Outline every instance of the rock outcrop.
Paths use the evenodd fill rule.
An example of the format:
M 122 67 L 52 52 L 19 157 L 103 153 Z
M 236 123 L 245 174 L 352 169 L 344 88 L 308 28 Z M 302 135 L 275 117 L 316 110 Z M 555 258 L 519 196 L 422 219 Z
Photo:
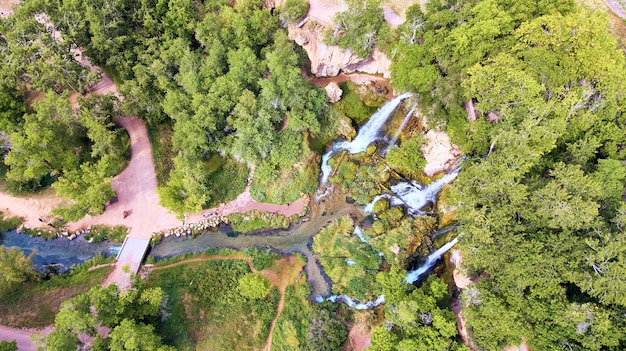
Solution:
M 339 101 L 341 98 L 343 92 L 342 90 L 336 82 L 331 82 L 324 88 L 331 103 L 335 103 Z
M 360 58 L 349 50 L 332 45 L 327 45 L 323 42 L 322 33 L 325 27 L 313 21 L 310 21 L 298 29 L 295 25 L 289 25 L 289 38 L 293 40 L 305 49 L 311 62 L 311 73 L 318 77 L 329 76 L 335 76 L 342 72 L 348 73 L 357 71 L 372 74 L 376 74 L 381 75 L 386 78 L 390 78 L 390 69 L 391 61 L 387 58 L 385 54 L 375 49 L 370 57 L 364 58 Z

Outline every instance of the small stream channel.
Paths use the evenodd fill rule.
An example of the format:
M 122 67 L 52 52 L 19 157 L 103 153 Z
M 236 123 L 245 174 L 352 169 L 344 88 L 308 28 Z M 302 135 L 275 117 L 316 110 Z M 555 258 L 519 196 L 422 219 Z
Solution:
M 17 234 L 15 230 L 0 233 L 0 245 L 4 245 L 8 248 L 12 247 L 16 247 L 23 251 L 26 255 L 30 255 L 34 250 L 33 262 L 37 270 L 42 272 L 51 269 L 59 273 L 67 272 L 73 265 L 78 265 L 100 254 L 107 256 L 116 255 L 121 246 L 120 244 L 104 242 L 100 243 L 90 243 L 79 236 L 73 240 L 69 240 L 65 238 L 60 238 L 49 240 L 45 240 L 40 237 L 31 237 L 24 234 Z

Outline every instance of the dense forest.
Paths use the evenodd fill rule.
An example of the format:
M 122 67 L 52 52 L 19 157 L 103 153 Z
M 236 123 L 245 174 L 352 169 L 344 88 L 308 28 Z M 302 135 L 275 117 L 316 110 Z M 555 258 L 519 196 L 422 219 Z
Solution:
M 366 57 L 374 47 L 385 51 L 391 60 L 391 83 L 397 91 L 412 91 L 427 125 L 447 132 L 465 155 L 458 178 L 445 193 L 445 203 L 453 210 L 465 272 L 475 281 L 461 292 L 462 313 L 475 349 L 496 350 L 524 341 L 534 350 L 618 350 L 626 348 L 626 300 L 623 285 L 626 274 L 626 207 L 624 200 L 626 141 L 626 59 L 622 45 L 609 33 L 606 15 L 568 0 L 546 1 L 476 0 L 434 0 L 408 8 L 405 22 L 394 31 L 385 23 L 377 0 L 350 0 L 347 11 L 336 15 L 337 28 L 325 32 L 325 40 Z M 259 202 L 288 203 L 318 188 L 319 157 L 345 120 L 361 123 L 381 102 L 361 101 L 349 85 L 341 102 L 330 106 L 324 91 L 313 86 L 301 73 L 307 57 L 287 36 L 285 24 L 297 22 L 307 11 L 305 1 L 289 0 L 279 9 L 267 9 L 261 0 L 225 1 L 30 0 L 21 3 L 13 17 L 0 19 L 0 138 L 4 145 L 2 176 L 5 187 L 14 192 L 31 192 L 50 186 L 73 202 L 56 210 L 66 221 L 101 212 L 112 195 L 111 181 L 124 167 L 129 156 L 129 137 L 114 119 L 127 113 L 147 121 L 155 151 L 161 204 L 178 214 L 196 212 L 236 197 L 254 171 L 250 194 Z M 412 258 L 426 255 L 435 241 L 429 234 L 444 221 L 438 216 L 413 217 L 382 199 L 374 205 L 373 223 L 362 231 L 369 245 L 354 237 L 355 222 L 347 215 L 320 229 L 311 246 L 338 294 L 348 294 L 364 301 L 383 293 L 386 304 L 365 317 L 373 329 L 371 350 L 464 350 L 450 307 L 449 279 L 434 276 L 416 286 L 403 282 Z M 264 328 L 244 324 L 230 332 L 251 331 L 254 345 L 263 346 L 280 293 L 240 261 L 158 273 L 147 283 L 137 280 L 131 294 L 114 288 L 95 288 L 66 302 L 56 318 L 56 331 L 44 339 L 49 351 L 78 346 L 81 332 L 92 336 L 100 349 L 171 350 L 163 342 L 185 348 L 193 347 L 165 332 L 190 314 L 199 319 L 205 312 L 168 304 L 167 296 L 198 299 L 225 332 L 231 327 L 224 316 L 236 320 L 243 310 Z M 329 163 L 336 169 L 329 182 L 360 206 L 368 203 L 394 180 L 409 178 L 428 181 L 421 171 L 426 163 L 419 151 L 424 142 L 419 130 L 404 137 L 383 156 L 371 150 L 356 155 L 338 154 Z M 272 346 L 277 349 L 337 350 L 347 337 L 347 326 L 359 315 L 343 306 L 308 302 L 309 287 L 304 280 L 284 288 L 285 307 Z M 28 256 L 0 245 L 0 271 L 4 272 L 0 298 L 33 277 Z M 85 94 L 100 76 L 76 62 L 76 47 L 113 78 L 123 98 Z M 213 348 L 226 349 L 241 341 L 234 335 Z M 99 325 L 110 328 L 109 338 L 100 340 L 96 331 Z M 472 108 L 478 119 L 467 121 Z M 177 319 L 163 322 L 171 312 Z
M 534 350 L 622 349 L 626 346 L 623 283 L 626 272 L 624 237 L 624 159 L 626 98 L 622 83 L 626 78 L 626 63 L 623 51 L 608 32 L 606 16 L 568 1 L 544 2 L 488 1 L 429 2 L 425 14 L 417 7 L 411 8 L 402 27 L 393 66 L 394 85 L 416 91 L 422 99 L 422 107 L 433 122 L 445 127 L 462 148 L 467 158 L 453 187 L 460 242 L 467 272 L 479 282 L 463 291 L 464 315 L 478 349 L 492 350 L 525 340 Z M 473 100 L 479 119 L 467 125 L 463 104 Z

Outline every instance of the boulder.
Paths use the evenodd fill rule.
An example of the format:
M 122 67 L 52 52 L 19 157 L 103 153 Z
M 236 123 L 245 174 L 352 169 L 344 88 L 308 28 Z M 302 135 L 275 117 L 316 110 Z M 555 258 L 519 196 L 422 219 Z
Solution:
M 357 71 L 372 74 L 376 74 L 381 75 L 385 78 L 390 78 L 390 69 L 391 61 L 387 58 L 385 54 L 375 49 L 370 57 L 364 58 L 360 58 L 349 50 L 332 45 L 328 45 L 323 42 L 322 33 L 325 27 L 314 21 L 310 21 L 299 28 L 294 25 L 289 25 L 289 38 L 304 48 L 311 62 L 311 73 L 318 77 L 331 76 L 335 76 L 344 71 L 348 73 Z
M 325 88 L 326 92 L 330 102 L 334 103 L 338 102 L 341 98 L 343 92 L 336 82 L 330 82 Z

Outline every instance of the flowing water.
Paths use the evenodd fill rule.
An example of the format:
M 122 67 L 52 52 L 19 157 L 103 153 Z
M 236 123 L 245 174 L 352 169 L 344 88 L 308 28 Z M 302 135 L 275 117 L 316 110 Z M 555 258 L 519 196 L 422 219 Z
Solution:
M 15 247 L 21 250 L 27 255 L 34 251 L 33 262 L 37 270 L 41 271 L 45 271 L 47 267 L 53 267 L 55 271 L 61 273 L 70 269 L 72 265 L 80 264 L 97 255 L 102 254 L 109 256 L 116 254 L 120 247 L 119 244 L 105 243 L 90 243 L 86 241 L 80 236 L 73 240 L 69 240 L 64 238 L 60 238 L 49 240 L 45 240 L 40 237 L 31 237 L 24 234 L 17 234 L 15 230 L 0 234 L 0 245 L 4 245 L 8 248 Z
M 312 204 L 310 213 L 297 224 L 292 224 L 287 230 L 264 230 L 257 234 L 249 235 L 233 233 L 223 229 L 219 231 L 206 233 L 195 238 L 168 236 L 162 242 L 151 249 L 149 256 L 159 259 L 181 255 L 187 253 L 201 252 L 210 247 L 222 248 L 243 249 L 250 247 L 256 247 L 260 249 L 269 249 L 282 254 L 302 253 L 307 260 L 305 268 L 307 279 L 312 286 L 312 296 L 327 296 L 330 292 L 329 280 L 325 275 L 318 262 L 317 257 L 311 250 L 312 239 L 321 229 L 345 215 L 355 216 L 358 221 L 363 220 L 366 216 L 357 205 L 346 203 L 344 198 L 335 194 L 329 194 L 326 199 L 318 204 Z
M 435 265 L 442 255 L 458 242 L 458 238 L 455 238 L 428 256 L 424 264 L 415 270 L 408 273 L 404 280 L 407 284 L 412 284 L 419 280 L 427 272 Z M 318 297 L 316 301 L 321 302 L 325 300 L 333 302 L 342 302 L 352 308 L 359 310 L 370 309 L 375 308 L 385 302 L 384 295 L 380 295 L 375 299 L 370 301 L 364 302 L 359 301 L 346 295 L 333 295 L 325 299 Z
M 365 125 L 361 127 L 356 137 L 350 142 L 345 141 L 335 143 L 329 151 L 323 155 L 321 168 L 322 174 L 321 181 L 321 185 L 325 185 L 330 175 L 331 168 L 328 164 L 328 161 L 332 155 L 341 150 L 346 150 L 352 154 L 364 152 L 371 143 L 376 140 L 380 131 L 383 127 L 389 117 L 401 102 L 403 100 L 412 95 L 409 93 L 405 93 L 384 104 L 377 112 L 373 114 Z
M 387 148 L 384 153 L 386 154 L 387 150 L 394 145 L 397 141 L 402 131 L 405 127 L 416 108 L 417 106 L 418 105 L 414 105 L 411 109 L 407 114 L 398 129 L 389 143 L 389 144 Z

